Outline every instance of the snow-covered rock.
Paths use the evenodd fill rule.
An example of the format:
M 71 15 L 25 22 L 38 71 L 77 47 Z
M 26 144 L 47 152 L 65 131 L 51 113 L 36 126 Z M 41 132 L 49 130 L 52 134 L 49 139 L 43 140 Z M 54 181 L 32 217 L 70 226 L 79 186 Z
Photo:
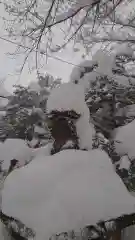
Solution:
M 2 165 L 2 169 L 3 171 L 7 171 L 9 169 L 10 163 L 11 160 L 14 159 L 18 160 L 18 166 L 22 166 L 30 161 L 32 157 L 32 149 L 27 146 L 25 141 L 21 139 L 8 139 L 2 144 L 0 144 L 0 161 L 3 161 Z
M 80 114 L 80 118 L 75 122 L 77 134 L 79 138 L 80 149 L 91 149 L 92 147 L 92 139 L 94 132 L 94 128 L 92 124 L 90 122 L 90 115 L 89 110 L 85 102 L 85 95 L 83 87 L 81 85 L 72 83 L 73 82 L 68 82 L 70 83 L 65 83 L 53 89 L 48 99 L 47 104 L 47 112 L 50 113 L 53 111 L 61 111 L 59 112 L 66 111 L 72 111 L 72 110 L 79 114 Z
M 28 227 L 32 229 L 36 232 L 36 239 L 40 240 L 47 239 L 53 234 L 63 232 L 74 229 L 79 229 L 87 225 L 95 224 L 100 220 L 106 220 L 117 217 L 124 214 L 129 214 L 134 212 L 135 198 L 129 194 L 125 186 L 122 181 L 116 173 L 109 158 L 106 153 L 100 150 L 85 151 L 77 150 L 64 150 L 52 156 L 44 157 L 43 155 L 37 157 L 26 166 L 22 168 L 16 169 L 6 178 L 2 192 L 2 211 L 9 216 L 11 216 L 23 222 Z
M 127 154 L 131 160 L 135 158 L 135 120 L 131 121 L 133 122 L 127 124 L 127 125 L 120 127 L 116 129 L 115 128 L 114 136 L 114 140 L 116 152 L 121 156 L 125 155 Z

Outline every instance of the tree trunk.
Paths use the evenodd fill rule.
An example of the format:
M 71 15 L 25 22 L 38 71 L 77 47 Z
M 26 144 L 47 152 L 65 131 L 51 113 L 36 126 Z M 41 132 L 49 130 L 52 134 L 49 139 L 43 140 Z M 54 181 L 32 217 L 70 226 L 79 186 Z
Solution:
M 111 238 L 110 240 L 121 240 L 121 231 L 118 231 L 114 232 L 114 233 Z

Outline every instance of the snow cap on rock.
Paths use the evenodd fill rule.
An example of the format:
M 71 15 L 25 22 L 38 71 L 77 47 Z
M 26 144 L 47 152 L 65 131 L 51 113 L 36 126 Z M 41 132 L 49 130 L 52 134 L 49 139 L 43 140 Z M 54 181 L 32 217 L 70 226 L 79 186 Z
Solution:
M 47 104 L 47 112 L 50 113 L 53 111 L 63 112 L 66 111 L 73 111 L 80 115 L 80 117 L 76 122 L 76 129 L 79 140 L 79 147 L 82 149 L 91 149 L 92 147 L 92 136 L 94 133 L 94 129 L 92 125 L 90 123 L 90 115 L 89 110 L 85 102 L 85 97 L 84 88 L 80 85 L 69 82 L 70 83 L 65 83 L 53 89 L 48 99 Z

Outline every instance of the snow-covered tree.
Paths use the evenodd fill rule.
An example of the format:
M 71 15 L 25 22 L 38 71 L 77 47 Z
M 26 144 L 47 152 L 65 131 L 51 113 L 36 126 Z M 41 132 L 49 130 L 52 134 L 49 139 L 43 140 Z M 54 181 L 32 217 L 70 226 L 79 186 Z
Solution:
M 15 90 L 8 103 L 5 109 L 7 113 L 2 117 L 1 122 L 1 137 L 5 139 L 6 138 L 17 138 L 26 139 L 31 142 L 31 146 L 35 145 L 35 143 L 37 147 L 39 143 L 44 141 L 48 141 L 49 134 L 46 125 L 46 103 L 51 90 L 53 88 L 61 83 L 61 79 L 55 79 L 50 75 L 46 74 L 45 76 L 40 75 L 39 81 L 35 82 L 31 82 L 28 87 L 19 86 L 15 86 Z
M 92 150 L 92 136 L 94 132 L 93 125 L 88 121 L 90 120 L 89 111 L 85 101 L 84 89 L 79 84 L 69 83 L 65 83 L 53 90 L 47 101 L 47 109 L 49 124 L 51 123 L 52 133 L 55 141 L 55 146 L 59 147 L 60 144 L 65 144 L 71 139 L 73 143 L 77 140 L 77 149 L 75 149 L 75 144 L 72 149 L 65 149 L 52 155 L 47 155 L 42 153 L 36 155 L 30 164 L 14 171 L 6 177 L 2 190 L 2 201 L 0 218 L 12 237 L 16 236 L 19 238 L 35 238 L 40 240 L 44 239 L 88 239 L 92 240 L 97 239 L 103 239 L 108 240 L 108 236 L 115 240 L 120 240 L 121 232 L 124 228 L 134 224 L 135 215 L 134 211 L 134 198 L 127 190 L 122 181 L 116 173 L 110 159 L 107 154 L 99 149 Z M 62 124 L 64 119 L 67 132 L 59 131 L 59 136 L 56 128 Z
M 134 76 L 130 76 L 129 70 L 127 67 L 127 63 L 126 58 L 130 59 L 130 56 L 132 56 L 132 52 L 130 48 L 128 49 L 122 46 L 116 49 L 112 53 L 105 51 L 100 50 L 94 55 L 92 60 L 87 60 L 80 63 L 79 67 L 75 67 L 72 72 L 70 77 L 70 81 L 83 86 L 85 91 L 85 99 L 90 111 L 91 121 L 94 125 L 97 133 L 94 138 L 93 147 L 97 148 L 101 147 L 103 149 L 108 153 L 111 158 L 113 163 L 115 163 L 116 169 L 126 183 L 129 188 L 133 175 L 133 171 L 131 175 L 130 167 L 132 169 L 133 162 L 129 164 L 129 159 L 126 164 L 124 168 L 123 160 L 125 163 L 126 161 L 121 159 L 127 154 L 131 159 L 130 155 L 134 161 L 135 157 L 134 148 L 131 142 L 134 142 L 132 135 L 134 136 L 134 127 L 135 112 L 134 114 L 135 106 L 135 80 Z M 132 190 L 134 187 L 132 185 Z
M 40 56 L 44 57 L 58 51 L 66 46 L 70 41 L 80 39 L 77 41 L 81 42 L 81 38 L 80 36 L 85 25 L 84 32 L 88 26 L 89 32 L 93 37 L 93 26 L 97 19 L 103 21 L 108 21 L 108 19 L 112 17 L 118 7 L 123 8 L 122 4 L 125 0 L 108 1 L 96 0 L 75 0 L 71 1 L 63 0 L 44 1 L 28 0 L 27 2 L 23 1 L 22 2 L 13 0 L 11 1 L 5 0 L 7 1 L 1 1 L 6 13 L 6 17 L 3 17 L 5 25 L 5 29 L 11 41 L 13 40 L 16 45 L 20 47 L 16 49 L 18 53 L 24 54 L 24 63 L 28 60 L 30 55 L 36 55 L 36 69 L 39 66 Z M 57 34 L 61 36 L 58 41 L 54 38 Z M 80 34 L 78 38 L 76 34 Z M 102 25 L 102 22 L 99 23 Z
M 135 90 L 135 80 L 134 76 L 130 76 L 126 67 L 126 57 L 130 57 L 131 51 L 126 55 L 125 51 L 128 49 L 121 49 L 121 52 L 116 49 L 114 52 L 110 53 L 106 51 L 100 50 L 93 56 L 92 60 L 87 60 L 82 62 L 79 66 L 74 68 L 71 74 L 70 80 L 75 83 L 84 85 L 86 96 L 86 101 L 89 107 L 95 126 L 97 126 L 108 139 L 111 135 L 112 130 L 119 126 L 124 125 L 127 121 L 131 121 L 134 117 L 134 106 L 135 100 L 134 96 Z
M 9 130 L 8 135 L 10 137 L 16 137 L 20 138 L 25 139 L 27 135 L 27 131 L 28 127 L 29 126 L 33 124 L 32 122 L 33 118 L 31 118 L 31 113 L 33 106 L 35 106 L 37 103 L 38 97 L 37 95 L 33 93 L 29 93 L 27 88 L 25 88 L 21 86 L 16 86 L 16 88 L 11 100 L 9 102 L 6 108 L 6 115 L 4 116 L 5 122 L 6 120 L 7 125 L 9 125 L 11 132 L 11 134 Z

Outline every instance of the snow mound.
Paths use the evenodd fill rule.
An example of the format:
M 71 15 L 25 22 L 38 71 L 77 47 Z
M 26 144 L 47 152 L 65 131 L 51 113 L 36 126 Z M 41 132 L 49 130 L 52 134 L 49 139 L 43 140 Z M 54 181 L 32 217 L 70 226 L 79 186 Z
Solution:
M 23 166 L 23 165 L 31 160 L 32 156 L 32 149 L 31 149 L 27 146 L 25 141 L 21 139 L 7 139 L 4 143 L 0 145 L 0 161 L 3 161 L 2 165 L 2 169 L 3 171 L 7 171 L 8 170 L 10 165 L 10 161 L 13 159 L 15 159 L 19 161 L 19 166 Z
M 80 114 L 81 116 L 76 123 L 76 128 L 79 139 L 80 148 L 83 149 L 91 149 L 92 147 L 92 137 L 94 133 L 94 129 L 92 124 L 90 124 L 90 115 L 89 110 L 85 102 L 85 96 L 83 87 L 81 85 L 72 83 L 73 82 L 68 82 L 70 83 L 65 83 L 54 89 L 52 91 L 48 99 L 47 104 L 47 112 L 49 113 L 52 111 L 69 111 L 74 110 L 75 112 Z
M 128 192 L 122 181 L 116 173 L 109 158 L 106 153 L 100 150 L 85 151 L 77 150 L 64 150 L 52 156 L 45 157 L 39 156 L 32 161 L 25 167 L 15 170 L 6 178 L 2 192 L 2 209 L 3 213 L 18 219 L 24 223 L 28 227 L 32 229 L 36 232 L 36 239 L 40 240 L 47 239 L 53 234 L 63 232 L 74 229 L 79 229 L 87 225 L 95 224 L 100 220 L 107 220 L 111 218 L 115 218 L 123 214 L 129 214 L 134 212 L 135 199 Z
M 114 140 L 116 152 L 121 156 L 125 155 L 127 154 L 131 160 L 135 158 L 135 120 L 131 121 L 133 122 L 127 124 L 127 125 L 120 127 L 116 129 L 115 130 L 115 135 Z
M 57 87 L 52 90 L 47 102 L 47 111 L 48 113 L 55 110 L 60 111 L 68 111 L 73 110 L 77 113 L 82 114 L 84 113 L 85 97 L 85 95 L 82 87 L 78 85 L 76 85 L 72 83 L 63 83 L 63 84 Z

